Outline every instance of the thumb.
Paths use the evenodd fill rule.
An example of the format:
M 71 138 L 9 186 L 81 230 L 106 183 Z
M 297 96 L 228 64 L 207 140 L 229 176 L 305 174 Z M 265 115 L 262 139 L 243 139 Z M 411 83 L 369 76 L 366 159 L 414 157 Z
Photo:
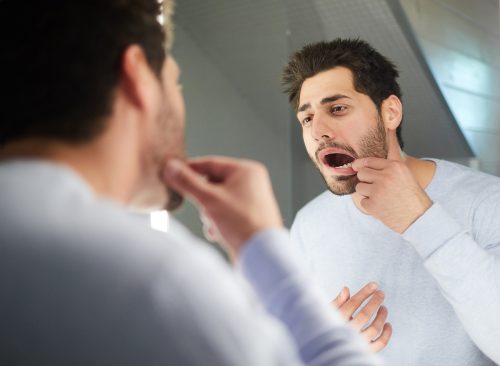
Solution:
M 185 163 L 177 159 L 168 159 L 164 167 L 163 176 L 166 184 L 178 192 L 192 197 L 201 203 L 206 200 L 210 193 L 211 189 L 210 184 L 205 178 L 204 176 L 196 172 Z

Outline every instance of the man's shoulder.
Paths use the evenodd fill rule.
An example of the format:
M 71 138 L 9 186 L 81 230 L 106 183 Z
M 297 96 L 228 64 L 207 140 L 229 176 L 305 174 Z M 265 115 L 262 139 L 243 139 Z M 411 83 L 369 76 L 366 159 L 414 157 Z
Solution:
M 460 164 L 444 160 L 433 159 L 437 166 L 435 177 L 432 183 L 432 193 L 439 195 L 443 194 L 448 195 L 452 195 L 457 199 L 466 198 L 468 197 L 473 198 L 479 196 L 500 195 L 500 177 L 485 173 Z
M 490 179 L 496 181 L 500 184 L 500 177 L 483 172 L 459 163 L 447 160 L 437 159 L 430 159 L 435 162 L 438 168 L 447 174 L 451 177 L 455 177 L 475 179 Z
M 126 276 L 129 271 L 131 276 L 148 278 L 159 266 L 170 272 L 184 271 L 187 265 L 204 261 L 213 262 L 216 254 L 202 245 L 194 245 L 198 240 L 173 220 L 172 225 L 172 232 L 166 234 L 150 229 L 149 215 L 138 215 L 128 212 L 124 206 L 96 196 L 86 187 L 80 179 L 69 171 L 49 164 L 29 163 L 3 165 L 0 170 L 0 185 L 2 192 L 0 199 L 0 241 L 4 250 L 10 248 L 21 255 L 37 252 L 55 261 L 86 265 L 93 259 L 102 264 L 93 270 L 116 271 Z M 18 180 L 23 184 L 15 184 Z
M 0 200 L 10 205 L 0 207 L 0 215 L 4 220 L 0 220 L 0 245 L 2 252 L 0 267 L 20 285 L 12 286 L 12 296 L 31 298 L 36 295 L 33 286 L 45 289 L 52 286 L 51 293 L 41 299 L 49 304 L 56 295 L 66 307 L 84 311 L 75 299 L 85 296 L 94 299 L 96 306 L 101 302 L 115 305 L 119 308 L 127 301 L 133 301 L 137 293 L 144 297 L 137 300 L 138 306 L 156 306 L 156 296 L 163 298 L 157 305 L 162 306 L 164 298 L 173 308 L 163 310 L 162 316 L 172 315 L 170 321 L 190 314 L 178 309 L 187 308 L 188 304 L 205 303 L 211 299 L 215 287 L 221 291 L 228 291 L 237 298 L 238 291 L 233 283 L 228 264 L 207 244 L 203 243 L 180 224 L 174 221 L 166 234 L 150 229 L 148 216 L 132 214 L 116 203 L 92 196 L 83 197 L 77 189 L 61 185 L 61 190 L 66 189 L 66 193 L 60 194 L 55 182 L 52 192 L 46 191 L 37 195 L 35 191 L 25 190 L 26 200 L 31 206 L 15 205 L 13 200 Z M 8 191 L 17 198 L 17 191 L 14 187 Z M 63 299 L 64 292 L 72 295 Z M 16 288 L 24 289 L 26 293 L 19 292 Z M 217 314 L 213 306 L 211 313 Z M 26 272 L 27 265 L 32 267 Z M 81 290 L 72 292 L 72 288 Z
M 8 274 L 0 283 L 9 302 L 2 307 L 11 309 L 8 322 L 2 315 L 2 325 L 22 339 L 32 331 L 18 323 L 24 315 L 18 308 L 30 314 L 45 314 L 39 317 L 34 316 L 39 331 L 51 334 L 50 342 L 64 344 L 65 338 L 89 344 L 99 343 L 95 346 L 103 351 L 116 343 L 124 346 L 123 353 L 131 357 L 152 353 L 175 365 L 191 357 L 179 343 L 188 338 L 192 343 L 191 352 L 196 352 L 196 345 L 205 342 L 209 329 L 206 324 L 211 321 L 224 322 L 229 308 L 243 301 L 231 278 L 228 266 L 210 248 L 192 245 L 194 240 L 186 232 L 160 233 L 148 228 L 146 222 L 112 208 L 86 210 L 76 208 L 67 214 L 73 216 L 56 227 L 49 219 L 47 230 L 28 230 L 23 233 L 19 232 L 9 240 L 4 240 L 5 234 L 0 233 L 1 252 L 0 265 L 3 274 Z M 223 296 L 229 305 L 218 304 Z M 109 339 L 108 333 L 120 341 Z M 198 311 L 199 304 L 203 304 L 203 311 Z

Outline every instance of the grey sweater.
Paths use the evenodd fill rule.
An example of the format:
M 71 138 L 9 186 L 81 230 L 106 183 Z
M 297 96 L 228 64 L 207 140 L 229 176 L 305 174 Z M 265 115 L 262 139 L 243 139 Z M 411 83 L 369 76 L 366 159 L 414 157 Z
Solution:
M 0 365 L 54 365 L 91 366 L 171 365 L 264 366 L 268 365 L 355 366 L 379 364 L 360 339 L 316 293 L 283 248 L 290 246 L 287 230 L 267 230 L 254 235 L 246 244 L 240 257 L 242 270 L 255 292 L 248 292 L 234 272 L 221 257 L 178 224 L 172 226 L 167 234 L 152 231 L 118 204 L 97 196 L 83 179 L 68 168 L 47 162 L 33 160 L 0 163 Z
M 450 162 L 435 160 L 437 167 L 435 175 L 426 190 L 435 204 L 400 236 L 372 217 L 364 214 L 355 206 L 350 196 L 338 197 L 329 192 L 325 192 L 309 203 L 298 213 L 292 228 L 292 241 L 325 294 L 330 298 L 335 298 L 343 286 L 348 286 L 353 294 L 369 281 L 376 281 L 386 295 L 385 303 L 389 311 L 389 318 L 394 330 L 391 342 L 381 353 L 386 365 L 422 366 L 427 365 L 453 366 L 470 365 L 479 366 L 500 363 L 500 179 Z

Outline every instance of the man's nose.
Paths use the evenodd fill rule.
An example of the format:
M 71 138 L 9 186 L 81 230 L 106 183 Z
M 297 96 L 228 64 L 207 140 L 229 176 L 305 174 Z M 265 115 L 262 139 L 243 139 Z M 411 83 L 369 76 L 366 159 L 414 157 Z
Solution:
M 328 119 L 324 116 L 316 114 L 314 117 L 311 130 L 312 137 L 317 141 L 325 139 L 333 139 L 335 136 L 331 123 L 329 123 Z

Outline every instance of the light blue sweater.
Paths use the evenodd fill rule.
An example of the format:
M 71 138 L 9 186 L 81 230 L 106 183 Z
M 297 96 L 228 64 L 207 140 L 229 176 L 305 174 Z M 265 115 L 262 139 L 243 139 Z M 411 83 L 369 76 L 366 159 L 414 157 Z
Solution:
M 425 365 L 456 366 L 468 365 L 479 366 L 500 363 L 500 179 L 450 162 L 435 160 L 437 167 L 435 175 L 426 190 L 435 204 L 402 235 L 397 234 L 372 217 L 364 214 L 355 206 L 350 196 L 338 197 L 329 192 L 325 192 L 309 203 L 298 213 L 292 228 L 292 241 L 326 295 L 332 299 L 337 296 L 343 286 L 348 286 L 353 294 L 369 281 L 377 281 L 386 295 L 385 303 L 389 311 L 389 318 L 394 330 L 392 340 L 381 354 L 387 365 L 421 366 Z
M 42 161 L 14 161 L 0 164 L 0 365 L 109 365 L 134 366 L 138 365 L 297 366 L 369 366 L 379 364 L 361 340 L 315 292 L 287 252 L 289 237 L 287 230 L 270 230 L 258 233 L 248 241 L 241 256 L 241 267 L 255 293 L 247 292 L 233 270 L 210 248 L 176 223 L 166 235 L 147 228 L 121 206 L 97 196 L 83 179 L 66 167 Z M 266 308 L 258 306 L 256 294 Z

